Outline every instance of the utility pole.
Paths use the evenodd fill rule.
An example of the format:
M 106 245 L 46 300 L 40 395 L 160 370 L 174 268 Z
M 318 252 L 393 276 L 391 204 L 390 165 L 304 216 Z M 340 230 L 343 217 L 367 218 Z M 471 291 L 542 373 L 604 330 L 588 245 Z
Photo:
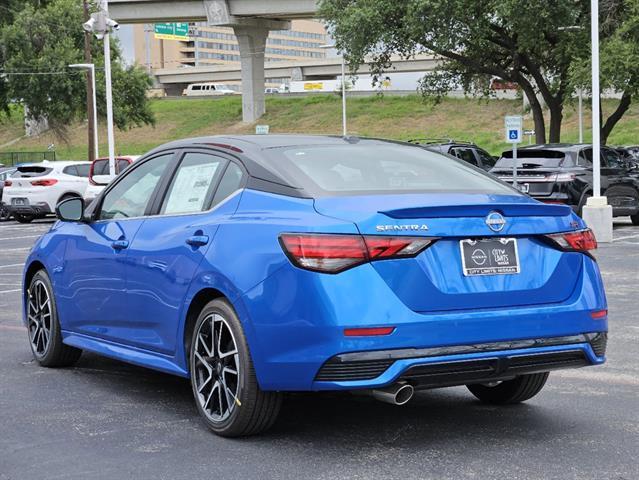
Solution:
M 97 147 L 95 140 L 96 136 L 96 131 L 98 127 L 95 121 L 97 114 L 94 110 L 95 106 L 93 89 L 95 82 L 95 69 L 86 71 L 87 85 L 87 107 L 88 129 L 88 158 L 91 163 L 96 159 L 98 152 L 96 151 Z M 84 31 L 84 59 L 86 64 L 92 64 L 91 43 L 91 36 L 90 32 Z M 88 21 L 90 17 L 89 14 L 89 8 L 87 0 L 83 0 L 84 22 Z

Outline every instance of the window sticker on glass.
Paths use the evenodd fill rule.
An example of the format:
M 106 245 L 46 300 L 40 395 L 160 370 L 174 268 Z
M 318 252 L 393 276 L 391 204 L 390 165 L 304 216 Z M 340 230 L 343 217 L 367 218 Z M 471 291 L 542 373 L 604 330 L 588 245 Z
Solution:
M 216 172 L 220 164 L 219 162 L 212 162 L 203 164 L 201 163 L 194 165 L 182 165 L 179 169 L 175 178 L 168 197 L 163 214 L 172 214 L 196 212 L 203 210 L 209 188 L 215 177 Z

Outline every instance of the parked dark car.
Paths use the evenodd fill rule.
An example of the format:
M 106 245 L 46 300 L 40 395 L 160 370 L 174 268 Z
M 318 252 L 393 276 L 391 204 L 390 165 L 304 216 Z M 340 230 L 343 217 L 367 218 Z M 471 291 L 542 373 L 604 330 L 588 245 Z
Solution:
M 5 221 L 10 219 L 11 215 L 8 209 L 2 201 L 2 196 L 4 185 L 5 180 L 9 177 L 16 171 L 16 167 L 8 167 L 0 166 L 0 221 Z
M 639 167 L 639 146 L 626 146 L 624 147 L 612 147 L 621 157 L 621 158 L 627 162 L 632 166 L 636 166 Z
M 570 205 L 579 215 L 592 192 L 593 171 L 592 162 L 592 146 L 585 144 L 546 144 L 522 147 L 518 150 L 517 167 L 517 181 L 520 188 L 534 198 L 547 203 L 558 203 Z M 631 216 L 633 224 L 639 225 L 639 168 L 624 159 L 613 148 L 601 147 L 601 191 L 613 208 L 613 216 Z M 507 183 L 513 183 L 513 151 L 505 151 L 491 172 Z
M 430 150 L 438 153 L 449 154 L 480 168 L 486 171 L 491 170 L 495 164 L 497 158 L 492 156 L 487 152 L 473 143 L 450 140 L 413 139 L 409 142 L 421 145 Z

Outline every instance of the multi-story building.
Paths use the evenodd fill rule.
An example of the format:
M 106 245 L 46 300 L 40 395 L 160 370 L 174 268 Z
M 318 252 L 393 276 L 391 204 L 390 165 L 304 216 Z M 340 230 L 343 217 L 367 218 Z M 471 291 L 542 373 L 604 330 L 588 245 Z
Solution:
M 163 68 L 172 68 L 239 64 L 240 60 L 238 43 L 232 28 L 226 27 L 208 26 L 204 23 L 194 23 L 191 29 L 193 33 L 187 41 L 165 40 L 155 38 L 152 25 L 138 25 L 134 26 L 135 57 L 138 64 L 152 70 Z M 290 30 L 271 31 L 267 40 L 265 55 L 265 62 L 318 59 L 326 57 L 326 50 L 319 47 L 327 43 L 327 34 L 323 24 L 313 20 L 293 20 Z M 285 79 L 268 78 L 266 82 L 270 85 L 277 85 L 287 82 L 289 78 Z

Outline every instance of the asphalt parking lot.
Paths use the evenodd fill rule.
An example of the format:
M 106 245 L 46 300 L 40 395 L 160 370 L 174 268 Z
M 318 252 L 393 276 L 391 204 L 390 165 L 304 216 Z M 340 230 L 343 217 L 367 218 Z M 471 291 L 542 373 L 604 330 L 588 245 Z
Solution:
M 615 242 L 601 246 L 597 253 L 606 284 L 609 304 L 610 336 L 606 366 L 552 373 L 544 391 L 526 404 L 503 408 L 480 405 L 463 387 L 419 393 L 408 406 L 397 407 L 350 395 L 292 395 L 286 399 L 281 416 L 273 429 L 262 437 L 234 440 L 218 438 L 208 431 L 198 417 L 188 381 L 84 353 L 76 367 L 56 370 L 40 368 L 33 362 L 19 312 L 22 266 L 32 243 L 51 226 L 51 219 L 23 225 L 12 222 L 0 224 L 0 480 L 113 478 L 166 479 L 199 478 L 260 479 L 392 479 L 595 479 L 635 480 L 639 475 L 639 230 L 624 218 L 615 221 Z

